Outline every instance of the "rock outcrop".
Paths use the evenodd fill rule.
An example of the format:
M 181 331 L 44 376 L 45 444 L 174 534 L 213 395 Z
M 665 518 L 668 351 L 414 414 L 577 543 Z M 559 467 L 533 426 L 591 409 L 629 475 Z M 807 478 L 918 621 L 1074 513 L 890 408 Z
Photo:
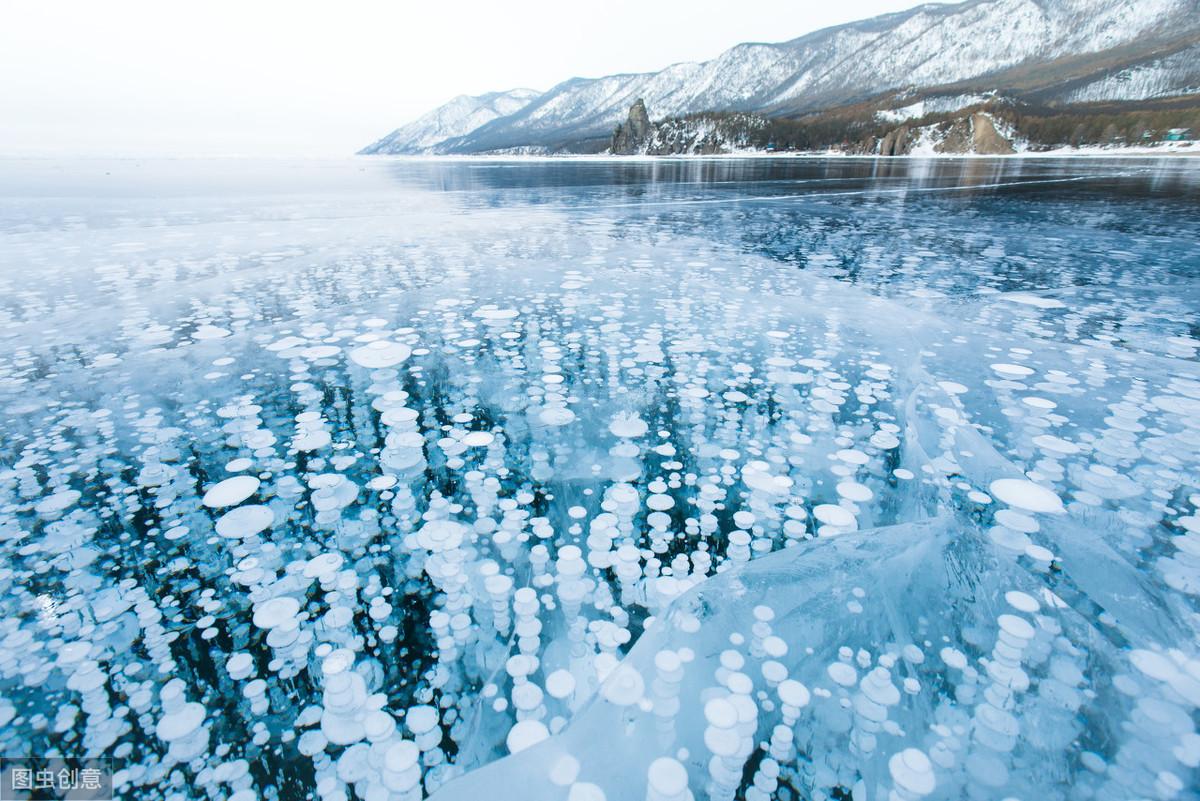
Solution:
M 767 119 L 758 115 L 746 113 L 706 113 L 670 118 L 651 123 L 644 101 L 640 99 L 631 106 L 627 121 L 618 126 L 612 136 L 608 152 L 614 155 L 711 155 L 743 150 L 761 149 L 768 145 L 763 133 L 768 123 Z
M 630 155 L 644 153 L 654 132 L 654 128 L 651 122 L 643 100 L 639 97 L 631 107 L 626 122 L 619 125 L 613 133 L 610 150 L 615 155 Z
M 981 111 L 967 116 L 936 124 L 919 127 L 901 126 L 887 133 L 879 142 L 875 152 L 883 156 L 902 156 L 916 153 L 1000 155 L 1016 153 L 1013 141 L 998 129 L 992 116 Z
M 879 155 L 891 156 L 908 155 L 912 146 L 914 137 L 911 129 L 907 126 L 902 126 L 886 134 L 879 146 Z
M 1011 154 L 1015 152 L 1013 142 L 998 130 L 992 117 L 982 113 L 978 113 L 972 116 L 972 142 L 973 152 L 980 154 Z

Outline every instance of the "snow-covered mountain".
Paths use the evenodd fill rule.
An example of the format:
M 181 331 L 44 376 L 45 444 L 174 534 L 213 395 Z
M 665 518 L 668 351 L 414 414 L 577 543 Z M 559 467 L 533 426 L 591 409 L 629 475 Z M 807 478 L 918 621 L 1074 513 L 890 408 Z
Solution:
M 478 96 L 461 95 L 414 121 L 397 129 L 361 151 L 362 154 L 401 153 L 415 154 L 432 152 L 439 143 L 467 134 L 496 119 L 514 113 L 541 94 L 536 90 L 519 88 L 502 92 L 494 92 Z
M 441 136 L 442 128 L 417 122 L 405 127 L 405 137 L 384 140 L 368 150 L 377 153 L 434 152 L 477 152 L 536 146 L 554 151 L 607 137 L 639 97 L 657 118 L 707 111 L 755 111 L 767 114 L 795 114 L 844 104 L 888 92 L 938 86 L 1001 75 L 1008 70 L 1095 54 L 1130 52 L 1129 59 L 1144 58 L 1148 48 L 1184 40 L 1178 51 L 1200 42 L 1200 0 L 970 0 L 953 5 L 927 4 L 909 10 L 822 30 L 779 44 L 739 44 L 708 62 L 674 64 L 659 72 L 570 79 L 474 127 L 459 124 L 452 135 Z M 1110 78 L 1106 72 L 1078 89 L 1088 99 L 1128 99 L 1131 92 L 1154 96 L 1183 91 L 1194 82 L 1195 62 L 1186 55 L 1166 55 L 1130 79 Z M 439 117 L 442 108 L 422 120 Z

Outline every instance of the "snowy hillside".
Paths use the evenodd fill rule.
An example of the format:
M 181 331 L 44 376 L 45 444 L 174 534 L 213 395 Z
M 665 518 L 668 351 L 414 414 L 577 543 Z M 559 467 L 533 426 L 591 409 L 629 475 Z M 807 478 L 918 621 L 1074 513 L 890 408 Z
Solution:
M 1050 61 L 1064 56 L 1098 52 L 1168 32 L 1172 21 L 1194 26 L 1195 0 L 1048 0 L 983 0 L 950 6 L 927 5 L 903 13 L 823 31 L 787 44 L 799 54 L 804 66 L 789 85 L 781 89 L 774 100 L 808 107 L 835 93 L 855 92 L 869 94 L 905 85 L 932 86 L 968 79 L 1028 62 Z
M 1091 102 L 1103 100 L 1128 100 L 1163 97 L 1200 92 L 1200 43 L 1191 47 L 1153 61 L 1110 73 L 1103 77 L 1073 91 L 1064 99 L 1068 102 Z
M 818 110 L 894 90 L 947 85 L 1013 68 L 1128 47 L 1142 48 L 1190 30 L 1200 31 L 1194 0 L 972 0 L 954 5 L 927 4 L 902 12 L 823 30 L 780 44 L 739 44 L 708 62 L 674 64 L 659 72 L 567 80 L 536 98 L 528 97 L 509 113 L 464 114 L 459 106 L 441 108 L 368 149 L 371 153 L 438 152 L 477 152 L 533 146 L 570 148 L 582 142 L 606 138 L 638 97 L 658 116 L 669 117 L 707 111 L 757 111 L 769 114 Z M 1087 99 L 1130 98 L 1144 87 L 1154 97 L 1189 87 L 1187 53 L 1154 68 L 1154 76 L 1082 88 Z
M 975 105 L 982 104 L 992 98 L 988 95 L 966 95 L 942 96 L 930 97 L 898 108 L 882 109 L 875 113 L 878 120 L 889 122 L 903 122 L 910 119 L 917 119 L 927 114 L 936 113 L 954 112 Z
M 533 89 L 514 89 L 506 92 L 494 92 L 479 96 L 461 95 L 409 124 L 397 129 L 382 139 L 364 149 L 362 154 L 399 153 L 419 153 L 428 152 L 441 142 L 468 133 L 493 120 L 516 112 L 540 94 Z

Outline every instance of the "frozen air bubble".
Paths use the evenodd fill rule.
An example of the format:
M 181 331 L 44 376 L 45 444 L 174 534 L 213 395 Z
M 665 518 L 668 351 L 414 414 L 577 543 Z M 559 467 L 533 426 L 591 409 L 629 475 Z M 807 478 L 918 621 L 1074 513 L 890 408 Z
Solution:
M 233 539 L 249 537 L 260 533 L 270 527 L 274 521 L 274 513 L 269 506 L 257 505 L 247 505 L 234 508 L 222 515 L 215 524 L 215 530 L 222 538 Z
M 1020 365 L 1005 363 L 997 363 L 991 365 L 991 369 L 1006 378 L 1013 379 L 1024 378 L 1033 375 L 1034 371 L 1027 367 Z
M 198 703 L 190 702 L 184 704 L 161 718 L 155 728 L 156 735 L 165 742 L 171 742 L 184 738 L 196 731 L 202 725 L 206 712 L 205 707 Z
M 923 751 L 913 748 L 907 748 L 892 756 L 888 763 L 889 771 L 896 786 L 916 797 L 929 795 L 936 788 L 936 780 L 931 762 Z
M 462 443 L 469 447 L 485 447 L 489 445 L 494 441 L 495 437 L 492 433 L 483 431 L 472 431 L 463 437 Z
M 1014 615 L 1006 614 L 1002 614 L 997 619 L 998 624 L 1002 630 L 1016 639 L 1028 641 L 1033 639 L 1035 631 L 1032 625 L 1025 619 Z
M 531 747 L 545 740 L 550 736 L 550 732 L 544 724 L 536 720 L 528 719 L 517 723 L 510 729 L 506 737 L 506 744 L 509 752 L 514 754 Z
M 874 492 L 866 486 L 860 483 L 852 481 L 845 481 L 840 483 L 836 486 L 836 490 L 839 495 L 849 501 L 856 503 L 862 503 L 871 500 L 874 496 Z
M 811 696 L 806 686 L 797 680 L 787 679 L 781 682 L 776 690 L 782 703 L 797 708 L 803 708 L 809 704 Z M 850 682 L 853 683 L 853 677 Z
M 259 488 L 261 481 L 256 477 L 244 475 L 239 475 L 224 480 L 211 487 L 204 495 L 202 501 L 203 505 L 212 508 L 222 508 L 239 504 L 253 495 Z
M 548 694 L 557 699 L 566 699 L 574 692 L 576 685 L 576 681 L 573 675 L 567 670 L 560 669 L 553 672 L 546 677 L 545 686 Z
M 629 413 L 624 413 L 616 416 L 611 423 L 609 427 L 610 432 L 616 437 L 632 439 L 644 436 L 648 430 L 648 424 L 635 414 Z
M 688 774 L 684 766 L 678 761 L 669 757 L 661 757 L 652 761 L 648 769 L 648 786 L 661 798 L 675 798 L 680 796 L 688 789 Z
M 606 801 L 606 796 L 601 787 L 591 783 L 579 782 L 572 784 L 568 792 L 567 801 Z
M 1006 602 L 1015 609 L 1021 612 L 1030 614 L 1035 613 L 1040 610 L 1040 603 L 1033 597 L 1024 592 L 1013 590 L 1005 593 Z
M 619 706 L 628 706 L 636 703 L 642 699 L 645 689 L 644 681 L 640 673 L 634 668 L 627 664 L 621 664 L 608 676 L 601 688 L 601 695 L 612 704 Z
M 851 687 L 857 682 L 857 672 L 851 665 L 841 662 L 833 662 L 827 668 L 827 673 L 834 682 L 845 687 Z
M 574 783 L 578 776 L 580 769 L 580 763 L 576 758 L 568 754 L 564 754 L 557 759 L 550 768 L 549 777 L 550 781 L 557 786 L 567 787 Z
M 412 350 L 404 344 L 381 339 L 370 342 L 350 352 L 350 357 L 353 362 L 363 367 L 370 369 L 388 368 L 401 363 L 409 358 Z
M 813 516 L 822 523 L 838 528 L 850 527 L 857 524 L 854 515 L 843 507 L 832 504 L 821 504 L 813 508 Z
M 272 629 L 293 622 L 299 612 L 300 604 L 296 599 L 290 596 L 280 596 L 260 603 L 255 608 L 253 619 L 255 626 L 264 629 Z
M 1065 511 L 1060 497 L 1053 492 L 1031 481 L 1023 479 L 998 479 L 989 484 L 989 490 L 993 496 L 1007 504 L 1029 512 L 1058 514 Z
M 81 493 L 70 489 L 57 492 L 42 499 L 34 507 L 38 514 L 45 516 L 56 514 L 74 505 L 81 498 Z

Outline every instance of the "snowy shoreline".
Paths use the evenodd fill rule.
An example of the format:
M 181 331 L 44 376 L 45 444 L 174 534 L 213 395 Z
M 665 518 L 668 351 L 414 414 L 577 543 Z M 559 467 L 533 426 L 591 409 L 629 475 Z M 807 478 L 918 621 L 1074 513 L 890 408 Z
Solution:
M 1084 159 L 1109 158 L 1142 159 L 1151 158 L 1184 158 L 1200 156 L 1200 145 L 1193 149 L 1126 148 L 1106 149 L 1082 149 L 1066 148 L 1047 151 L 1028 151 L 1008 154 L 948 153 L 918 153 L 890 156 L 874 154 L 851 154 L 839 151 L 796 151 L 788 152 L 742 151 L 719 154 L 620 155 L 602 154 L 470 154 L 414 155 L 395 154 L 360 156 L 354 157 L 376 160 L 437 161 L 470 160 L 481 161 L 561 161 L 565 160 L 607 162 L 679 160 L 776 159 L 837 159 L 882 160 L 1043 159 L 1079 158 Z
M 788 152 L 742 151 L 718 154 L 624 155 L 596 154 L 390 154 L 369 155 L 353 154 L 338 155 L 320 154 L 295 155 L 275 154 L 152 154 L 146 155 L 116 154 L 0 154 L 0 162 L 65 162 L 250 161 L 276 162 L 287 161 L 335 162 L 348 161 L 408 161 L 412 162 L 495 161 L 549 162 L 566 161 L 622 162 L 635 161 L 685 161 L 752 159 L 826 159 L 875 160 L 1052 159 L 1074 158 L 1083 159 L 1132 159 L 1165 158 L 1188 160 L 1200 156 L 1200 142 L 1192 149 L 1121 148 L 1117 149 L 1065 149 L 1007 154 L 979 154 L 915 153 L 891 156 L 872 154 L 852 154 L 836 151 L 796 151 Z

